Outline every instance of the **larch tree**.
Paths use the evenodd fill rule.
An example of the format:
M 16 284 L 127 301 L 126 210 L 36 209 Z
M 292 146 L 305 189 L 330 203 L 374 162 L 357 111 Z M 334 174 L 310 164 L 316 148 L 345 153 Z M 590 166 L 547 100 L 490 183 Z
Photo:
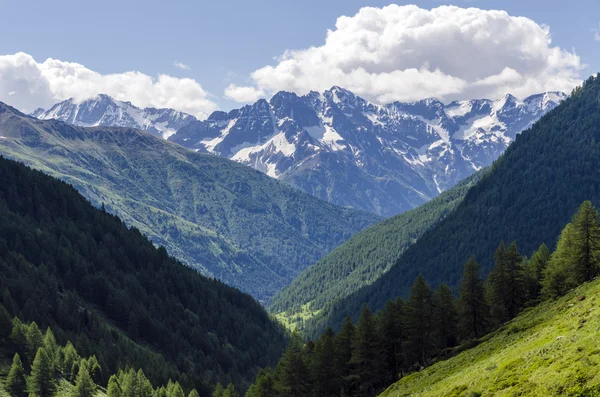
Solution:
M 459 325 L 463 338 L 479 338 L 485 333 L 488 323 L 488 319 L 489 307 L 486 301 L 484 285 L 480 275 L 480 266 L 473 255 L 465 264 L 460 287 L 460 295 L 458 308 L 459 310 Z

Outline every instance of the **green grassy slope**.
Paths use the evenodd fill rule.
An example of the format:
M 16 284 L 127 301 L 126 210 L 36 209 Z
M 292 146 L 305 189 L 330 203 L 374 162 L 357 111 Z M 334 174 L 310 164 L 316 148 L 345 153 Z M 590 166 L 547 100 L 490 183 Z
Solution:
M 114 128 L 82 128 L 55 121 L 39 121 L 0 103 L 0 153 L 71 183 L 95 205 L 105 204 L 107 210 L 119 216 L 129 225 L 135 226 L 182 261 L 201 270 L 205 275 L 214 276 L 265 301 L 290 281 L 302 270 L 363 228 L 381 219 L 377 216 L 354 210 L 340 208 L 311 197 L 250 168 L 216 156 L 196 153 L 137 130 Z
M 598 331 L 600 327 L 600 313 L 598 309 L 600 302 L 600 279 L 580 287 L 558 300 L 545 302 L 536 307 L 528 309 L 497 331 L 485 337 L 482 343 L 450 359 L 435 364 L 422 371 L 407 376 L 388 388 L 382 395 L 386 397 L 463 397 L 480 396 L 485 397 L 518 396 L 597 396 L 600 392 L 600 348 L 598 342 Z
M 303 321 L 327 310 L 331 303 L 342 298 L 375 281 L 392 266 L 402 253 L 431 227 L 449 214 L 464 198 L 469 188 L 479 181 L 486 171 L 482 170 L 420 207 L 388 219 L 358 233 L 315 264 L 305 270 L 273 298 L 270 308 L 283 322 L 301 330 Z

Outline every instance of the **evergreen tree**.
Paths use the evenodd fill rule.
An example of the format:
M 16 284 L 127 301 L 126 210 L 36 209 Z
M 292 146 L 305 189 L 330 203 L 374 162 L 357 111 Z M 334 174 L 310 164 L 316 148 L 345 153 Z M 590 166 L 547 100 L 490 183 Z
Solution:
M 224 389 L 225 390 L 223 386 L 220 382 L 218 382 L 215 387 L 212 394 L 212 397 L 223 397 L 224 393 Z
M 335 365 L 338 370 L 338 376 L 335 377 L 339 383 L 337 388 L 346 396 L 353 394 L 351 392 L 355 386 L 355 381 L 352 375 L 352 366 L 351 362 L 352 358 L 352 342 L 354 338 L 355 331 L 355 327 L 350 316 L 346 316 L 342 324 L 342 326 L 334 341 L 335 345 Z
M 303 343 L 299 333 L 293 333 L 290 339 L 288 346 L 283 355 L 277 367 L 279 384 L 279 388 L 285 396 L 294 397 L 304 397 L 310 395 L 310 386 L 309 371 L 306 365 L 303 352 Z
M 314 387 L 315 393 L 319 396 L 325 397 L 336 396 L 338 388 L 336 377 L 338 373 L 335 362 L 335 345 L 334 340 L 335 336 L 332 329 L 328 328 L 318 341 L 315 348 L 315 361 L 312 367 L 313 371 Z
M 352 346 L 353 353 L 352 356 L 352 363 L 354 363 L 354 370 L 359 384 L 359 388 L 361 395 L 373 395 L 380 381 L 379 376 L 380 358 L 379 345 L 377 337 L 377 325 L 375 319 L 369 307 L 365 304 L 362 309 L 361 315 L 355 330 Z
M 188 397 L 200 397 L 199 394 L 196 389 L 192 389 L 189 394 Z
M 494 267 L 488 276 L 486 288 L 487 300 L 490 306 L 491 319 L 494 324 L 498 325 L 503 323 L 509 319 L 508 311 L 506 307 L 507 291 L 507 281 L 508 277 L 507 272 L 507 253 L 504 242 L 502 240 L 494 255 L 495 263 Z
M 13 360 L 9 373 L 6 380 L 5 387 L 6 389 L 12 397 L 25 397 L 27 394 L 27 387 L 24 368 L 19 355 L 15 353 Z
M 224 392 L 223 397 L 240 397 L 239 394 L 232 383 L 229 383 L 227 387 Z
M 410 362 L 417 363 L 423 366 L 427 366 L 431 351 L 434 344 L 433 336 L 433 315 L 434 309 L 433 294 L 431 289 L 422 275 L 419 275 L 412 286 L 406 306 L 406 318 L 405 322 L 407 329 L 408 352 L 410 355 Z
M 118 378 L 116 375 L 112 375 L 109 379 L 108 385 L 107 388 L 107 396 L 110 397 L 122 397 L 122 393 Z
M 551 254 L 545 243 L 542 243 L 540 246 L 528 261 L 526 261 L 525 268 L 525 273 L 527 297 L 528 301 L 536 301 L 540 296 L 543 277 L 546 268 L 549 262 Z
M 94 397 L 97 388 L 90 375 L 87 368 L 87 365 L 81 365 L 76 380 L 75 386 L 72 391 L 72 397 Z
M 513 241 L 506 252 L 506 286 L 505 290 L 507 294 L 504 304 L 510 320 L 514 318 L 522 308 L 526 298 L 524 271 L 522 267 L 523 259 L 519 253 L 517 247 L 516 242 Z
M 600 268 L 600 228 L 598 211 L 594 207 L 590 201 L 585 201 L 574 216 L 572 221 L 574 234 L 574 274 L 577 285 L 591 280 L 598 275 Z
M 95 355 L 91 355 L 87 360 L 87 366 L 89 373 L 92 378 L 96 383 L 100 383 L 102 379 L 102 369 Z
M 26 333 L 27 347 L 28 358 L 30 363 L 34 360 L 38 351 L 43 345 L 44 338 L 38 326 L 35 322 L 32 322 L 27 329 Z
M 9 339 L 15 350 L 20 356 L 24 356 L 28 354 L 27 351 L 27 340 L 26 333 L 27 327 L 23 325 L 19 319 L 16 316 L 13 321 L 13 325 Z
M 48 397 L 52 396 L 55 390 L 55 381 L 50 358 L 44 348 L 40 347 L 37 352 L 34 359 L 30 375 L 27 381 L 28 387 L 28 392 L 38 397 Z
M 255 383 L 251 385 L 246 394 L 246 397 L 274 397 L 279 395 L 276 388 L 273 371 L 269 368 L 265 369 L 262 369 L 258 372 Z
M 435 328 L 437 336 L 436 338 L 441 349 L 445 349 L 456 345 L 458 340 L 458 331 L 457 327 L 458 315 L 454 295 L 449 287 L 443 282 L 435 293 Z
M 167 388 L 167 396 L 170 397 L 185 397 L 185 394 L 183 390 L 178 382 L 174 382 L 174 383 L 170 382 Z M 226 394 L 224 393 L 223 397 L 226 397 Z
M 459 313 L 459 327 L 464 338 L 478 338 L 483 335 L 487 327 L 489 308 L 486 301 L 483 281 L 480 276 L 480 266 L 473 255 L 465 264 L 460 288 Z
M 551 255 L 548 265 L 545 270 L 542 285 L 542 296 L 547 299 L 556 297 L 564 294 L 569 290 L 577 285 L 575 279 L 573 269 L 575 265 L 573 259 L 575 256 L 575 232 L 572 223 L 568 223 L 561 233 L 558 241 L 556 250 Z
M 382 372 L 386 383 L 390 384 L 397 380 L 402 371 L 404 363 L 404 359 L 403 344 L 405 340 L 404 308 L 404 302 L 400 297 L 394 301 L 390 300 L 386 305 L 380 316 L 379 326 L 380 342 L 380 348 L 382 355 Z
M 12 331 L 13 321 L 8 312 L 3 305 L 0 305 L 0 341 L 4 341 L 9 338 Z
M 54 335 L 51 329 L 48 327 L 44 336 L 43 346 L 48 355 L 50 359 L 53 370 L 55 373 L 59 371 L 60 367 L 60 350 L 58 346 Z
M 145 375 L 141 368 L 137 372 L 135 378 L 136 382 L 137 390 L 139 390 L 139 397 L 150 396 L 154 390 L 152 385 L 149 379 Z
M 62 350 L 62 371 L 63 375 L 69 380 L 74 380 L 77 373 L 72 373 L 71 370 L 75 362 L 80 362 L 81 358 L 74 347 L 70 341 L 66 345 Z

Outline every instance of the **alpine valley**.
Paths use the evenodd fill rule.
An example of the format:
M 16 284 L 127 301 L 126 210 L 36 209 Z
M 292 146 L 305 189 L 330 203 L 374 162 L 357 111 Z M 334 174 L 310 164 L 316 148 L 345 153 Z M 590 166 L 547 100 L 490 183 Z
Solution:
M 72 99 L 58 104 L 47 111 L 38 110 L 32 114 L 41 119 L 53 118 L 79 125 L 125 126 L 145 129 L 195 151 L 216 154 L 252 167 L 316 197 L 338 205 L 364 210 L 387 217 L 412 209 L 428 201 L 478 170 L 491 164 L 521 132 L 562 101 L 567 96 L 559 92 L 548 92 L 521 99 L 508 95 L 498 100 L 469 100 L 445 104 L 433 98 L 411 103 L 396 102 L 385 105 L 371 103 L 342 88 L 335 86 L 323 93 L 313 92 L 303 96 L 283 91 L 276 94 L 268 102 L 262 99 L 253 104 L 228 112 L 216 111 L 203 122 L 175 111 L 137 108 L 127 102 L 116 101 L 105 95 L 77 104 Z

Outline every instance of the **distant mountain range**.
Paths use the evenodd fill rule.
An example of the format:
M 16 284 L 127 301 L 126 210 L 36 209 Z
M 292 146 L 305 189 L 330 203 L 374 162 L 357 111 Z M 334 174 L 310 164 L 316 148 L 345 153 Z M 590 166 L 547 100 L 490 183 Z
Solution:
M 445 104 L 433 98 L 411 103 L 373 104 L 340 87 L 334 87 L 323 93 L 312 92 L 304 96 L 280 91 L 268 101 L 262 99 L 253 104 L 227 112 L 216 111 L 205 122 L 169 109 L 139 109 L 127 102 L 116 101 L 105 95 L 77 104 L 70 100 L 58 104 L 47 111 L 37 111 L 32 114 L 41 119 L 54 118 L 77 125 L 125 126 L 144 129 L 193 150 L 215 154 L 243 163 L 326 201 L 387 216 L 391 216 L 416 207 L 436 196 L 483 167 L 490 165 L 517 135 L 566 98 L 566 94 L 556 92 L 543 93 L 520 100 L 510 95 L 495 101 L 485 99 L 456 102 Z
M 191 122 L 196 120 L 195 116 L 171 109 L 165 109 L 147 108 L 141 109 L 128 102 L 118 101 L 105 94 L 101 94 L 94 98 L 80 102 L 70 99 L 56 104 L 48 110 L 40 109 L 35 110 L 31 115 L 42 120 L 56 119 L 71 124 L 88 127 L 96 126 L 125 127 L 140 129 L 166 139 Z
M 156 243 L 165 246 L 172 255 L 206 275 L 215 277 L 250 294 L 266 303 L 274 293 L 289 283 L 300 272 L 357 232 L 381 219 L 376 215 L 348 208 L 342 208 L 317 199 L 248 167 L 217 156 L 193 152 L 175 144 L 132 128 L 98 127 L 80 127 L 55 120 L 40 120 L 27 116 L 0 102 L 0 154 L 31 166 L 70 183 L 96 206 L 104 205 L 108 211 L 117 215 L 130 226 L 134 226 Z

